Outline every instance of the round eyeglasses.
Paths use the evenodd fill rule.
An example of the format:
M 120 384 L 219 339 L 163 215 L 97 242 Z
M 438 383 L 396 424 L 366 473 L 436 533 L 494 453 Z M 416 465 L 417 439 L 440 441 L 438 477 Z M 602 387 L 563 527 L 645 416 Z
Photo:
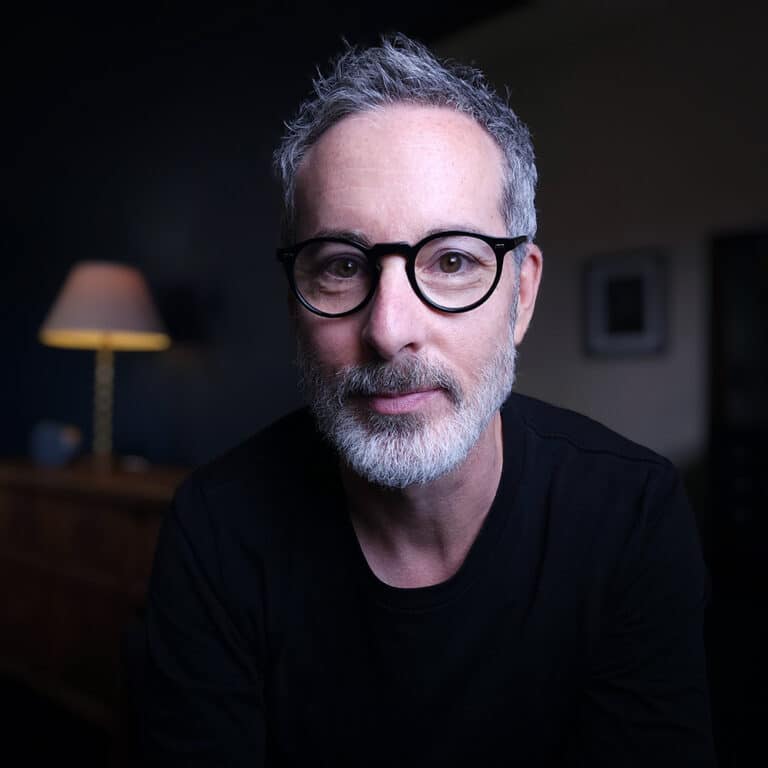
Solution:
M 432 234 L 412 246 L 406 243 L 381 243 L 368 247 L 341 237 L 317 237 L 277 250 L 277 259 L 283 263 L 290 286 L 298 299 L 309 310 L 324 317 L 341 317 L 359 310 L 370 301 L 376 290 L 380 273 L 379 261 L 382 256 L 405 255 L 407 277 L 416 295 L 429 306 L 447 313 L 465 312 L 476 308 L 488 299 L 498 284 L 505 254 L 527 241 L 527 236 L 500 238 L 461 231 L 445 231 Z

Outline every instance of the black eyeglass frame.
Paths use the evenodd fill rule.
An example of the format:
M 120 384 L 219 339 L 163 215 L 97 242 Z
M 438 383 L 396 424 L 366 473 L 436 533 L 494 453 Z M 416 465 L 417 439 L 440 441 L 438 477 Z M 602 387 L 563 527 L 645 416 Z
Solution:
M 329 318 L 337 318 L 350 315 L 360 310 L 370 302 L 377 288 L 381 271 L 379 261 L 382 256 L 399 255 L 406 257 L 406 273 L 411 287 L 420 300 L 428 306 L 443 312 L 454 314 L 470 311 L 483 304 L 492 295 L 498 284 L 501 276 L 504 256 L 530 239 L 525 235 L 509 238 L 500 238 L 459 230 L 448 230 L 431 234 L 413 245 L 404 242 L 378 243 L 366 248 L 359 243 L 346 238 L 334 237 L 319 237 L 311 238 L 289 246 L 277 249 L 276 256 L 283 266 L 291 289 L 301 304 L 307 309 L 317 315 Z M 441 305 L 433 301 L 423 293 L 419 287 L 415 272 L 416 255 L 428 243 L 434 240 L 452 236 L 468 236 L 481 240 L 491 247 L 496 255 L 497 263 L 496 275 L 490 287 L 482 297 L 466 307 L 454 308 Z M 296 283 L 294 272 L 295 261 L 300 251 L 305 247 L 315 243 L 337 243 L 349 245 L 364 254 L 371 268 L 371 286 L 363 300 L 353 308 L 340 313 L 328 313 L 313 306 L 303 296 Z

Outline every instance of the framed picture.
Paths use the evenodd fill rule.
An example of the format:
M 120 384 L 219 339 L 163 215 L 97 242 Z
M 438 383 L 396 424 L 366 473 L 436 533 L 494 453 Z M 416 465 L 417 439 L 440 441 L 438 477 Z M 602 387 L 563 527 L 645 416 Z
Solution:
M 663 350 L 666 340 L 665 283 L 665 259 L 658 249 L 640 249 L 597 256 L 588 263 L 585 270 L 584 289 L 585 352 L 593 356 L 626 356 L 658 353 Z

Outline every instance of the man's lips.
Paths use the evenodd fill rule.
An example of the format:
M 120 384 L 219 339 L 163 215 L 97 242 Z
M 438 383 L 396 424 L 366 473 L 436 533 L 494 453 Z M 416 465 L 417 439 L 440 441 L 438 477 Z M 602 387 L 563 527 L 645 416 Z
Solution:
M 378 393 L 370 395 L 361 396 L 361 400 L 365 402 L 370 409 L 378 413 L 390 415 L 406 413 L 416 410 L 424 406 L 441 392 L 441 388 L 426 389 L 400 393 Z

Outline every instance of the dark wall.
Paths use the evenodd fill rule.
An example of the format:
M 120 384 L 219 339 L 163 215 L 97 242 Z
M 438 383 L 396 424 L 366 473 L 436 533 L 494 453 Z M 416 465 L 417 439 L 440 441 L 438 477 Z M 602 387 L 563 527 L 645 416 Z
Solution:
M 300 402 L 292 366 L 292 343 L 285 313 L 286 289 L 272 254 L 277 241 L 279 208 L 269 160 L 283 125 L 307 90 L 312 72 L 339 48 L 342 36 L 354 43 L 374 40 L 381 31 L 400 29 L 427 41 L 493 9 L 479 6 L 459 17 L 427 5 L 416 10 L 394 2 L 374 16 L 349 3 L 333 8 L 298 2 L 253 4 L 248 8 L 182 6 L 183 14 L 162 3 L 151 12 L 36 7 L 5 17 L 2 27 L 4 194 L 0 259 L 0 367 L 0 456 L 26 453 L 30 429 L 42 418 L 79 425 L 90 442 L 93 353 L 46 348 L 36 341 L 37 332 L 71 265 L 82 259 L 104 259 L 132 263 L 144 272 L 175 342 L 165 353 L 117 353 L 113 442 L 118 453 L 142 455 L 157 463 L 197 463 L 218 453 Z

